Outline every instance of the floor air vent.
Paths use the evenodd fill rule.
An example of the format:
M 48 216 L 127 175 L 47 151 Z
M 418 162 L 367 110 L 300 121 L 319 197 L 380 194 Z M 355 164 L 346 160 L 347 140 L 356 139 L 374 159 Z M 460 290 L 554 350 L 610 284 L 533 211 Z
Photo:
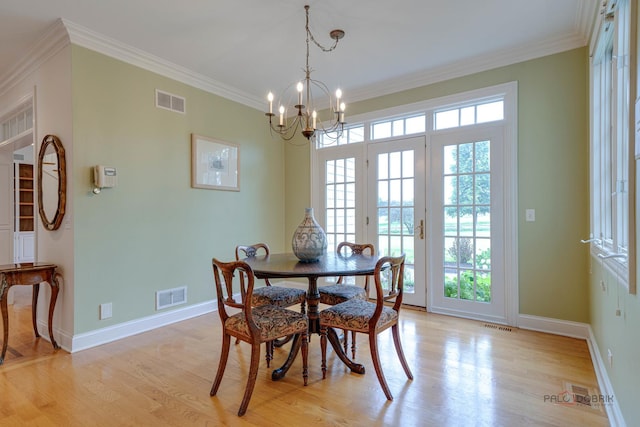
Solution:
M 507 332 L 512 332 L 512 328 L 507 326 L 502 325 L 490 324 L 485 324 L 484 326 L 487 328 L 494 329 Z
M 177 96 L 166 92 L 161 91 L 156 88 L 156 107 L 165 109 L 184 114 L 186 110 L 186 101 L 184 97 Z
M 187 298 L 187 290 L 186 286 L 182 286 L 184 287 L 175 288 L 156 292 L 156 310 L 162 309 L 185 303 Z

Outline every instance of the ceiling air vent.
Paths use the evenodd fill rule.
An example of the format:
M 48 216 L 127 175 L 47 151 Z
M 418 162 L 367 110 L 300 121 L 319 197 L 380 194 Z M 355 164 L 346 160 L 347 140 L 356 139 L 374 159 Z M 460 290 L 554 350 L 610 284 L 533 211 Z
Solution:
M 165 109 L 184 114 L 186 110 L 186 102 L 185 98 L 178 96 L 165 92 L 156 89 L 156 107 Z
M 182 287 L 176 288 L 159 291 L 156 292 L 156 310 L 158 310 L 177 305 L 182 304 L 186 302 L 187 295 L 187 290 L 186 285 Z

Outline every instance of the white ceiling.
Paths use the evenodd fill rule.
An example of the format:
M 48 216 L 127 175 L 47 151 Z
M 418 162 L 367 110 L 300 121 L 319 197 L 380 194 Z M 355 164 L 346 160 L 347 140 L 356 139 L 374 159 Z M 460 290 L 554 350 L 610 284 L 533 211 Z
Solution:
M 222 87 L 231 88 L 248 106 L 264 105 L 267 91 L 280 91 L 289 84 L 302 78 L 305 55 L 304 4 L 310 4 L 310 25 L 315 38 L 324 45 L 331 45 L 328 34 L 331 29 L 342 29 L 347 33 L 334 52 L 324 53 L 312 44 L 309 58 L 314 78 L 323 81 L 329 88 L 342 87 L 347 102 L 363 99 L 587 45 L 599 0 L 270 0 L 0 0 L 0 86 L 16 69 L 46 32 L 62 19 L 66 26 L 111 44 L 143 52 L 164 63 L 174 64 Z

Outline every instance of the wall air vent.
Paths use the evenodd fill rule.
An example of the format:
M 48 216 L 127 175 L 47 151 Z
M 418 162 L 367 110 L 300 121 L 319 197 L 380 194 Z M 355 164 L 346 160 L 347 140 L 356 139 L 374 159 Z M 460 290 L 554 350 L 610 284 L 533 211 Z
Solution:
M 25 158 L 24 154 L 15 154 L 14 152 L 13 159 L 19 161 L 23 161 Z
M 170 307 L 177 305 L 186 303 L 187 297 L 187 286 L 159 291 L 156 292 L 156 310 L 158 310 Z
M 184 97 L 177 96 L 160 90 L 156 89 L 155 94 L 156 92 L 155 100 L 156 98 L 156 107 L 165 109 L 184 114 L 186 111 L 186 101 Z

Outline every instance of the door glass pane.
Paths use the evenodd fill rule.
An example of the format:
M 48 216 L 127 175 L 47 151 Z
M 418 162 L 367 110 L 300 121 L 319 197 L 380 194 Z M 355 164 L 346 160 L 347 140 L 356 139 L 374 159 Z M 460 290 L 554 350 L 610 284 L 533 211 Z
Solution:
M 405 254 L 405 284 L 404 293 L 414 293 L 414 247 L 415 241 L 414 234 L 416 230 L 414 205 L 415 201 L 415 185 L 414 150 L 403 150 L 378 155 L 377 197 L 378 205 L 378 254 L 382 256 L 388 255 L 395 256 Z M 381 165 L 387 161 L 388 170 Z
M 325 231 L 327 235 L 328 245 L 328 251 L 335 251 L 338 243 L 347 240 L 355 234 L 355 158 L 346 158 L 342 159 L 329 160 L 325 162 Z
M 443 170 L 444 236 L 444 275 L 443 292 L 445 297 L 478 302 L 491 302 L 491 257 L 490 182 L 489 141 L 481 141 L 454 145 L 444 147 Z

